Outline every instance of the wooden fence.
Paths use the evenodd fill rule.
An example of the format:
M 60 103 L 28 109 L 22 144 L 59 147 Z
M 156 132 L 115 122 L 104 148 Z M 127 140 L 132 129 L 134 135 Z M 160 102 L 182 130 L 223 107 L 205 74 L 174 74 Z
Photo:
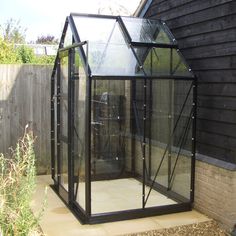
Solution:
M 35 65 L 0 65 L 0 152 L 5 153 L 9 152 L 9 147 L 14 147 L 18 139 L 23 135 L 25 127 L 28 124 L 36 136 L 35 147 L 38 174 L 46 174 L 50 172 L 50 80 L 52 68 L 51 66 Z

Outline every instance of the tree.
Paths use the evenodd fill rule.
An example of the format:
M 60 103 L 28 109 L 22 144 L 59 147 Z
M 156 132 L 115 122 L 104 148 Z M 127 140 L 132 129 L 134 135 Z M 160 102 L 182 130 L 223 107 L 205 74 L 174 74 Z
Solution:
M 20 20 L 18 20 L 18 21 L 11 18 L 3 25 L 0 25 L 0 28 L 2 36 L 5 42 L 16 43 L 25 43 L 25 37 L 26 29 L 21 26 L 20 24 Z
M 4 41 L 0 36 L 0 64 L 34 64 L 47 65 L 51 65 L 53 64 L 55 60 L 55 56 L 49 56 L 45 55 L 41 56 L 36 56 L 34 53 L 33 49 L 27 46 L 28 45 L 23 45 L 16 47 L 14 47 L 13 43 L 11 43 Z
M 118 0 L 116 1 L 105 0 L 100 0 L 99 3 L 99 5 L 98 14 L 102 14 L 119 15 L 132 15 L 126 7 L 121 4 L 120 4 Z
M 37 44 L 56 44 L 60 43 L 57 41 L 59 40 L 54 37 L 56 36 L 48 35 L 46 36 L 41 36 L 37 38 L 36 43 Z
M 19 63 L 20 61 L 19 57 L 18 56 L 15 51 L 15 49 L 12 43 L 8 43 L 5 41 L 0 37 L 0 64 L 8 64 Z

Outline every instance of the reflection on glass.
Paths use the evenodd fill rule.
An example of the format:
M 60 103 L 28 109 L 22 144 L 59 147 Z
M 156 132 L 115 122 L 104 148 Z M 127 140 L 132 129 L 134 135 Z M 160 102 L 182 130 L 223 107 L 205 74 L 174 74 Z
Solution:
M 191 149 L 192 105 L 192 81 L 185 81 L 163 80 L 150 80 L 147 85 L 152 87 L 147 96 L 151 97 L 151 102 L 147 106 L 147 115 L 146 134 L 147 140 L 145 169 L 146 189 L 146 195 L 150 192 L 150 196 L 147 201 L 146 206 L 147 208 L 153 202 L 152 197 L 156 190 L 161 186 L 167 189 L 167 197 L 168 195 L 168 190 L 173 198 L 179 201 L 189 201 L 190 197 L 191 169 Z M 138 84 L 136 81 L 136 104 L 139 116 L 139 123 L 142 124 L 143 84 L 140 80 Z M 136 141 L 135 149 L 136 165 L 136 172 L 142 175 L 142 170 L 143 166 L 142 159 L 143 154 L 138 142 Z M 150 184 L 154 181 L 153 189 L 151 191 L 150 190 Z M 136 130 L 136 134 L 139 136 L 140 131 Z M 154 203 L 159 205 L 161 203 L 159 202 Z M 142 133 L 143 127 L 141 126 L 141 132 Z
M 172 73 L 173 75 L 184 76 L 188 76 L 192 77 L 193 75 L 185 61 L 183 57 L 180 53 L 179 50 L 174 49 L 173 52 L 173 62 Z
M 169 31 L 166 26 L 165 23 L 160 20 L 155 20 L 138 18 L 130 17 L 122 17 L 122 19 L 129 34 L 131 38 L 132 42 L 151 43 L 172 44 L 175 42 L 173 36 Z
M 69 24 L 68 26 L 65 37 L 63 47 L 66 47 L 72 45 L 73 41 L 72 39 L 73 35 L 71 30 L 71 26 Z
M 139 59 L 139 62 L 142 64 L 146 74 L 148 75 L 155 76 L 187 76 L 192 77 L 193 75 L 182 56 L 181 55 L 176 49 L 165 48 L 145 47 L 139 47 L 134 49 Z
M 78 79 L 75 80 L 74 101 L 75 105 L 74 120 L 74 125 L 73 129 L 74 133 L 74 177 L 75 175 L 74 182 L 74 198 L 84 210 L 85 208 L 85 124 L 86 126 L 85 114 L 86 82 L 86 74 L 84 70 L 80 56 L 76 48 L 75 55 L 75 64 L 74 71 Z
M 144 47 L 140 47 L 135 49 L 135 51 L 138 57 L 141 64 L 142 64 L 145 71 L 147 75 L 167 76 L 171 74 L 170 72 L 171 62 L 171 54 L 170 56 L 171 49 L 167 48 L 152 48 Z
M 61 118 L 60 122 L 61 126 L 61 134 L 65 137 L 67 137 L 68 131 L 68 52 L 64 52 L 63 54 L 60 54 L 61 59 L 60 62 L 60 69 L 61 67 L 60 74 L 61 75 L 60 78 L 61 78 L 60 83 L 61 86 L 60 91 L 60 99 L 61 115 L 60 113 Z
M 61 87 L 60 88 L 60 134 L 61 138 L 60 143 L 60 162 L 61 174 L 60 183 L 68 192 L 68 147 L 67 143 L 68 131 L 68 52 L 64 52 L 62 55 L 60 52 L 60 83 Z
M 61 174 L 60 183 L 68 192 L 68 147 L 67 143 L 63 142 L 61 142 L 61 157 L 62 155 L 60 166 L 61 164 Z
M 193 98 L 192 89 L 192 81 L 175 81 L 174 84 L 175 88 L 174 99 L 175 103 L 174 110 L 174 121 L 175 123 L 179 122 L 175 132 L 173 136 L 172 167 L 171 168 L 172 170 L 171 189 L 178 194 L 184 197 L 187 202 L 190 198 L 190 191 L 191 169 L 191 154 L 192 150 L 191 149 L 192 141 L 191 136 L 192 138 L 192 121 L 191 117 L 192 109 L 192 96 Z M 185 100 L 188 93 L 190 93 L 186 101 Z M 183 102 L 185 102 L 185 106 L 183 107 Z M 174 168 L 174 163 L 176 164 Z
M 156 182 L 167 188 L 168 186 L 168 155 L 171 149 L 167 147 L 170 141 L 170 136 L 171 130 L 173 126 L 173 121 L 171 118 L 173 114 L 173 106 L 172 95 L 173 91 L 172 80 L 153 80 L 152 83 L 152 113 L 150 123 L 151 121 L 151 138 L 152 142 L 151 151 L 151 178 L 153 179 L 160 164 L 161 165 Z

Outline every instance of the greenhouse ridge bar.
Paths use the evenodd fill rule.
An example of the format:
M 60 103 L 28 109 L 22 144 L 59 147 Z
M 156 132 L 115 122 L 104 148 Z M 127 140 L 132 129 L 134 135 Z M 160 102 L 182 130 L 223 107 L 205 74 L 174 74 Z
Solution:
M 194 183 L 196 95 L 196 80 L 178 49 L 178 44 L 163 21 L 130 17 L 76 14 L 72 13 L 66 20 L 57 55 L 51 79 L 51 142 L 52 158 L 51 165 L 55 191 L 83 223 L 95 223 L 135 218 L 190 210 L 193 201 Z

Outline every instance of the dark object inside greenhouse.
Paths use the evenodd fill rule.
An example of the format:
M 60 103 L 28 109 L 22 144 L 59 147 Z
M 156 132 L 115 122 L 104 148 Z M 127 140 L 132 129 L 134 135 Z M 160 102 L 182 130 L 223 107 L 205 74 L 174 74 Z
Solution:
M 196 79 L 179 51 L 177 42 L 163 21 L 130 17 L 78 14 L 72 13 L 66 19 L 51 79 L 51 170 L 54 183 L 52 187 L 82 223 L 96 223 L 144 217 L 191 210 L 194 194 L 196 91 Z

